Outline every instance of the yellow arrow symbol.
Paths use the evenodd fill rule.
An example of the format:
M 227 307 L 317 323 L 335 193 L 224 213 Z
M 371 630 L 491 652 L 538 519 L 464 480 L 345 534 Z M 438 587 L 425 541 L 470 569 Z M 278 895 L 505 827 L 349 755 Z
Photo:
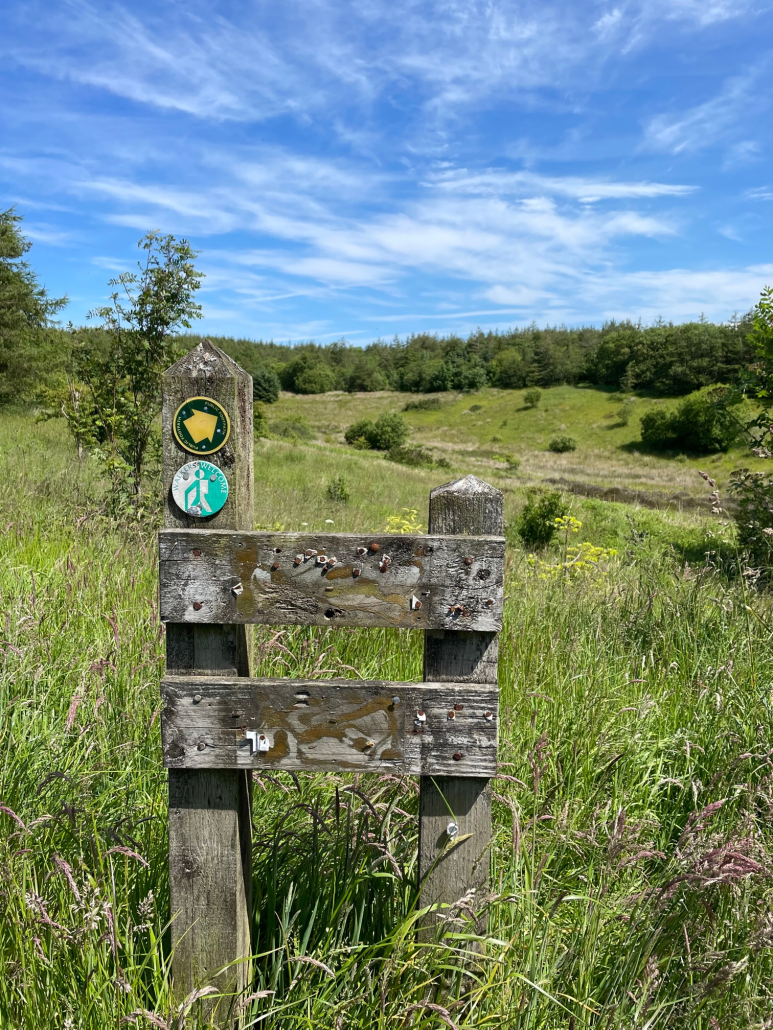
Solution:
M 206 439 L 212 440 L 218 421 L 217 416 L 209 413 L 197 410 L 187 419 L 183 423 L 195 444 L 197 444 Z

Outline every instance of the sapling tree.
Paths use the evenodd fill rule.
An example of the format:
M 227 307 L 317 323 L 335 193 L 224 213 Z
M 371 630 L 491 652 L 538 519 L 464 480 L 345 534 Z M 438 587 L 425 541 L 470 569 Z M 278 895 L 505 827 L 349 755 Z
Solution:
M 202 315 L 194 299 L 203 274 L 194 268 L 195 253 L 187 241 L 151 231 L 137 244 L 144 254 L 136 272 L 124 272 L 108 284 L 114 288 L 109 303 L 92 311 L 88 317 L 101 321 L 101 332 L 85 332 L 73 329 L 72 375 L 61 408 L 77 441 L 90 444 L 109 477 L 113 504 L 120 508 L 127 500 L 137 509 L 143 502 L 143 476 L 159 463 L 160 437 L 157 421 L 161 404 L 161 373 L 182 354 L 176 334 Z

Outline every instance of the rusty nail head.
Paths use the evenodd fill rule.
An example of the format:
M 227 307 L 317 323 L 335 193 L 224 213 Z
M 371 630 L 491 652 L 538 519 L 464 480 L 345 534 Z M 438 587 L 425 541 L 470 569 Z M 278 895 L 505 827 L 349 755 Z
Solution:
M 453 710 L 449 710 L 448 713 L 448 719 L 450 720 L 455 719 L 455 711 Z
M 472 613 L 470 609 L 466 607 L 462 609 L 462 613 L 464 617 L 471 617 Z
M 280 566 L 279 562 L 275 561 L 274 563 L 273 561 L 271 568 L 274 570 L 278 570 Z
M 359 577 L 362 571 L 358 568 L 354 568 L 352 571 L 352 576 L 355 578 Z
M 367 552 L 367 548 L 363 547 L 356 547 L 356 552 L 358 556 L 363 556 L 368 553 Z
M 454 761 L 461 761 L 463 757 L 462 753 L 457 752 L 452 755 Z
M 328 565 L 333 566 L 338 563 L 337 562 L 337 558 L 336 557 L 332 557 L 328 559 Z
M 202 695 L 197 693 L 193 696 L 193 700 L 195 704 L 199 704 L 202 699 Z
M 202 606 L 201 602 L 195 601 L 192 606 L 195 611 L 197 611 L 201 610 Z
M 493 721 L 493 713 L 490 711 L 486 711 L 484 714 L 485 719 L 488 721 Z
M 494 602 L 495 601 L 491 598 L 487 598 L 485 601 L 486 606 L 489 607 L 493 606 Z
M 294 565 L 297 566 L 301 564 L 303 560 L 302 556 L 296 556 L 294 560 Z
M 369 545 L 369 550 L 374 553 L 379 551 L 381 546 L 377 543 L 374 542 Z
M 197 748 L 200 752 L 204 750 L 206 746 L 204 742 L 203 741 L 198 743 Z
M 308 558 L 313 557 L 315 556 L 317 552 L 315 550 L 311 549 L 307 549 L 305 552 L 305 556 Z
M 473 561 L 473 560 L 472 556 L 466 556 L 464 559 L 464 563 L 467 567 L 468 566 L 472 565 Z
M 455 711 L 459 712 L 463 710 L 464 706 L 460 703 L 456 703 L 454 706 Z
M 426 715 L 424 711 L 420 709 L 416 713 L 416 722 L 422 723 L 426 721 Z
M 196 548 L 193 551 L 193 555 L 197 557 L 201 555 L 201 553 L 200 549 Z

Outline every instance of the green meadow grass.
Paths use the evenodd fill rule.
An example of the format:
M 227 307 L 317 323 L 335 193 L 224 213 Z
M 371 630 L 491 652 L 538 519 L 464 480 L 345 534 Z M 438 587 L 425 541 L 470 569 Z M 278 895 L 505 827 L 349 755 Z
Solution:
M 574 580 L 543 570 L 560 560 L 560 544 L 542 556 L 542 573 L 533 571 L 511 532 L 500 662 L 502 717 L 490 893 L 479 913 L 461 904 L 432 943 L 416 939 L 416 783 L 377 776 L 265 775 L 254 782 L 255 983 L 241 1010 L 247 1026 L 281 1028 L 474 1028 L 685 1027 L 708 1030 L 770 1026 L 773 940 L 773 783 L 771 699 L 773 604 L 747 577 L 728 578 L 712 555 L 728 529 L 699 519 L 574 499 L 583 538 L 619 550 L 613 561 Z M 0 1026 L 22 1030 L 197 1026 L 197 1003 L 179 1007 L 168 989 L 166 781 L 160 761 L 158 682 L 163 670 L 164 636 L 156 604 L 156 550 L 152 527 L 116 525 L 105 516 L 90 463 L 79 466 L 60 425 L 11 416 L 0 427 L 0 582 L 3 616 L 0 698 Z M 263 441 L 256 445 L 256 523 L 342 530 L 383 527 L 388 516 L 412 507 L 426 524 L 428 491 L 451 474 L 409 470 L 332 444 L 306 446 Z M 256 634 L 255 674 L 421 678 L 421 636 L 391 631 L 297 630 Z M 350 503 L 330 502 L 326 484 L 339 473 L 350 483 Z M 509 521 L 525 498 L 522 486 L 505 494 Z
M 436 394 L 440 408 L 426 411 L 402 410 L 419 395 L 388 392 L 368 394 L 335 393 L 304 396 L 285 394 L 266 411 L 270 420 L 302 415 L 324 440 L 341 440 L 344 429 L 361 418 L 374 418 L 385 411 L 402 412 L 412 429 L 411 443 L 423 445 L 448 458 L 454 466 L 465 465 L 481 474 L 503 473 L 502 456 L 510 454 L 522 461 L 518 479 L 523 482 L 537 482 L 546 478 L 563 478 L 600 485 L 615 484 L 658 493 L 682 491 L 692 494 L 702 493 L 698 470 L 706 467 L 723 487 L 731 471 L 740 465 L 762 469 L 764 464 L 741 445 L 727 453 L 700 458 L 693 455 L 661 456 L 642 452 L 640 437 L 640 417 L 654 406 L 674 407 L 678 400 L 637 397 L 592 387 L 559 386 L 543 390 L 540 402 L 534 409 L 524 406 L 524 392 L 489 388 L 473 394 L 452 393 Z M 575 452 L 555 454 L 547 449 L 552 437 L 570 435 L 578 444 Z M 626 425 L 621 414 L 622 408 L 630 409 Z

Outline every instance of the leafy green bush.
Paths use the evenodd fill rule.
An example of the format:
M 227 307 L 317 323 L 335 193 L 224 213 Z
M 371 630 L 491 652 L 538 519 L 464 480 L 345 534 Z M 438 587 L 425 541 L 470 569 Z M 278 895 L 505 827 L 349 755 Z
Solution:
M 278 400 L 280 389 L 280 382 L 276 374 L 269 369 L 265 368 L 259 368 L 252 373 L 253 385 L 253 401 L 258 401 L 269 404 L 274 403 Z
M 253 403 L 253 429 L 255 438 L 268 438 L 270 434 L 269 424 L 266 415 L 264 405 L 260 402 Z
M 576 450 L 577 444 L 574 439 L 567 435 L 560 435 L 550 440 L 548 448 L 551 452 L 558 453 L 564 453 Z
M 567 514 L 568 507 L 561 494 L 555 490 L 540 495 L 531 493 L 517 520 L 516 525 L 517 532 L 524 544 L 531 547 L 543 547 L 550 543 L 556 531 L 555 520 Z
M 296 416 L 276 420 L 270 424 L 270 428 L 272 435 L 289 440 L 306 441 L 313 439 L 314 433 L 306 420 L 303 416 Z
M 416 400 L 408 401 L 403 408 L 404 411 L 419 411 L 436 410 L 443 406 L 439 397 L 428 397 Z
M 305 352 L 300 354 L 286 365 L 281 371 L 280 376 L 281 384 L 285 389 L 295 393 L 304 394 L 314 394 L 327 392 L 336 388 L 336 379 L 335 374 L 331 367 L 324 363 L 324 359 L 315 352 Z
M 326 491 L 328 498 L 332 501 L 339 503 L 347 503 L 350 497 L 347 481 L 343 475 L 338 475 L 328 483 Z
M 382 413 L 375 423 L 368 419 L 360 420 L 349 427 L 346 431 L 344 437 L 348 444 L 363 449 L 372 449 L 386 451 L 402 447 L 409 435 L 409 426 L 399 414 L 391 413 Z
M 475 413 L 482 410 L 483 406 L 480 404 L 474 404 L 470 406 L 469 410 L 470 412 Z
M 536 388 L 531 388 L 524 393 L 523 401 L 526 406 L 530 408 L 534 408 L 539 405 L 542 395 L 542 391 Z
M 388 460 L 411 467 L 440 468 L 450 468 L 450 461 L 443 457 L 437 458 L 427 449 L 420 447 L 403 447 L 390 448 L 385 456 Z
M 739 435 L 740 426 L 722 403 L 722 395 L 718 390 L 686 397 L 674 412 L 656 408 L 644 414 L 641 419 L 641 439 L 646 446 L 655 450 L 680 450 L 704 454 L 727 451 Z

